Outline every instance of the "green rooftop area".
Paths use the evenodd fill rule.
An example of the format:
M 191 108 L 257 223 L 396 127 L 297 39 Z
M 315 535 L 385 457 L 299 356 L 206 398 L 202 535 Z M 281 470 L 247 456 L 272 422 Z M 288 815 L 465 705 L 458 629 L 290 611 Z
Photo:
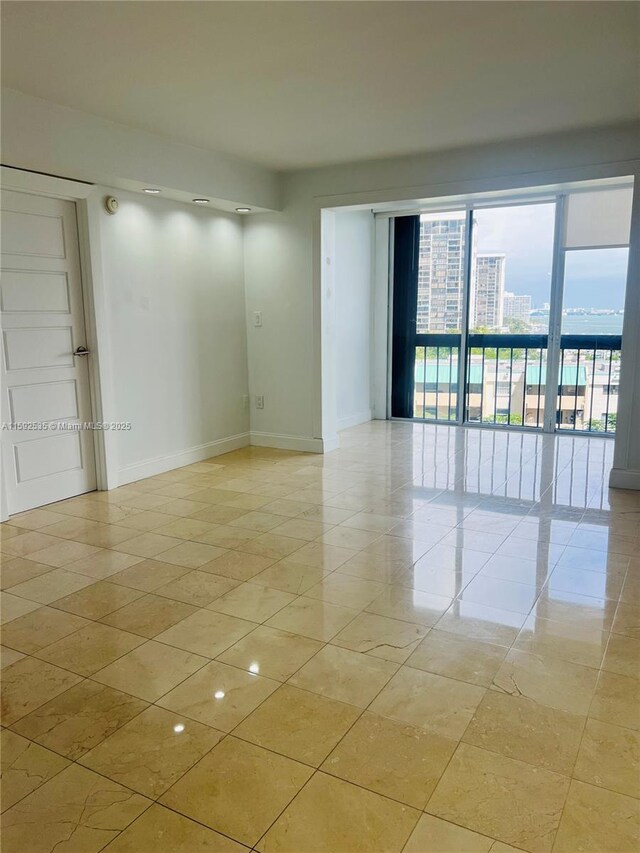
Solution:
M 457 364 L 451 365 L 447 360 L 441 363 L 420 361 L 415 363 L 414 379 L 417 384 L 438 385 L 457 384 Z M 586 385 L 587 375 L 585 367 L 573 365 L 565 365 L 562 369 L 562 377 L 561 384 L 565 386 Z M 546 385 L 546 365 L 537 361 L 536 363 L 527 365 L 526 374 L 526 385 Z M 469 384 L 482 384 L 483 365 L 472 363 L 469 369 L 468 380 Z M 523 368 L 524 362 L 514 362 L 514 369 Z

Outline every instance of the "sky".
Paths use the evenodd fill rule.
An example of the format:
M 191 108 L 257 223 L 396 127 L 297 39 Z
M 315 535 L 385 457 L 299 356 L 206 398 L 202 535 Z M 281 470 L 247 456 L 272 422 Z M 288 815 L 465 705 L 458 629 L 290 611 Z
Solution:
M 541 308 L 550 297 L 554 219 L 554 205 L 547 203 L 475 210 L 477 252 L 506 252 L 505 289 L 514 293 L 532 295 L 534 308 Z M 619 310 L 623 309 L 628 249 L 592 249 L 566 252 L 565 271 L 564 307 L 606 308 Z

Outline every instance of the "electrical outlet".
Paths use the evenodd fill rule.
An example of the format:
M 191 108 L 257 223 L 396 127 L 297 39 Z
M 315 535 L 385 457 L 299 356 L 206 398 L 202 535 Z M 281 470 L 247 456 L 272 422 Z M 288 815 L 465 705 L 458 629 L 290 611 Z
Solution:
M 253 314 L 254 327 L 261 327 L 263 324 L 262 312 L 260 311 L 254 311 Z
M 264 409 L 264 396 L 262 395 L 256 395 L 255 398 L 255 403 L 256 409 Z

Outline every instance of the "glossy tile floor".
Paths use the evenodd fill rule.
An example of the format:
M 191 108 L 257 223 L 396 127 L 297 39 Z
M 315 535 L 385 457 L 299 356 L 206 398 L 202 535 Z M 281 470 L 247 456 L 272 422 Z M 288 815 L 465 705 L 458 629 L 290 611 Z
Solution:
M 377 422 L 343 432 L 341 449 L 322 457 L 252 447 L 104 493 L 94 493 L 14 517 L 2 527 L 3 711 L 3 853 L 136 853 L 226 851 L 465 853 L 634 851 L 639 849 L 640 649 L 640 494 L 606 489 L 613 444 L 605 440 Z

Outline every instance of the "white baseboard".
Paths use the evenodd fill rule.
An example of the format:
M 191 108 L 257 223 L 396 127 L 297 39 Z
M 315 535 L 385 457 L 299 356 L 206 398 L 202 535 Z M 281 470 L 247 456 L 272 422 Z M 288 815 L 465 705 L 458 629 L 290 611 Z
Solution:
M 609 486 L 613 488 L 633 490 L 640 490 L 640 470 L 636 470 L 617 468 L 612 468 L 610 473 L 609 482 Z
M 325 442 L 321 439 L 309 437 L 295 436 L 252 431 L 250 434 L 250 444 L 254 446 L 269 447 L 279 449 L 317 453 L 321 453 L 325 452 Z
M 118 472 L 118 485 L 124 485 L 238 449 L 250 445 L 305 452 L 324 453 L 339 448 L 339 440 L 337 436 L 326 439 L 257 432 L 239 434 L 164 456 L 154 458 L 122 468 Z
M 368 422 L 372 420 L 372 412 L 370 409 L 339 419 L 337 422 L 337 430 L 339 431 Z
M 323 453 L 327 453 L 337 449 L 340 447 L 340 442 L 339 437 L 337 434 L 333 436 L 325 439 L 323 439 Z
M 250 442 L 249 433 L 239 434 L 180 451 L 174 454 L 154 458 L 120 469 L 118 473 L 118 484 L 123 485 L 162 473 L 248 446 Z

